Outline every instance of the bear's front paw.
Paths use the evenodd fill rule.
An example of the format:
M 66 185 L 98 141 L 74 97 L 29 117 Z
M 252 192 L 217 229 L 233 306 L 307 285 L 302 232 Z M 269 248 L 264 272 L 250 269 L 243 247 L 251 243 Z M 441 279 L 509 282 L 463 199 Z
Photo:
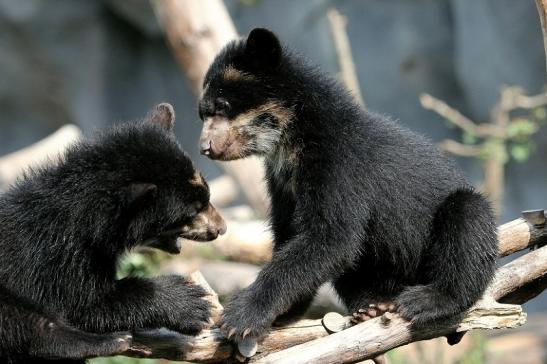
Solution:
M 180 330 L 181 332 L 194 335 L 211 325 L 211 314 L 212 306 L 210 302 L 204 298 L 207 294 L 202 287 L 187 282 L 185 293 L 183 298 L 185 301 L 181 312 L 182 317 L 180 322 L 181 326 Z
M 233 339 L 236 341 L 241 341 L 247 337 L 258 338 L 262 337 L 269 329 L 273 320 L 266 310 L 247 296 L 244 291 L 238 295 L 234 296 L 225 308 L 223 315 L 219 324 L 221 329 L 226 335 L 228 339 Z
M 161 295 L 158 297 L 160 305 L 163 305 L 168 322 L 164 327 L 186 334 L 195 335 L 211 325 L 211 315 L 212 305 L 205 297 L 209 294 L 201 287 L 189 282 L 184 278 L 176 276 L 166 276 L 158 278 L 161 288 Z
M 119 333 L 105 334 L 102 341 L 99 345 L 101 351 L 92 354 L 94 355 L 99 356 L 110 356 L 120 354 L 129 350 L 130 349 L 133 338 L 131 334 L 121 332 Z

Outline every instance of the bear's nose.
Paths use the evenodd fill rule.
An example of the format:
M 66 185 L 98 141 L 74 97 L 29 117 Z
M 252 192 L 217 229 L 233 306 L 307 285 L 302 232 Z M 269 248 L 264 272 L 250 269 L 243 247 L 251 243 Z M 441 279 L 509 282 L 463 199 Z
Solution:
M 224 220 L 222 220 L 222 221 L 218 228 L 217 227 L 217 231 L 219 235 L 223 235 L 225 234 L 227 230 L 227 226 Z
M 212 144 L 211 140 L 205 140 L 207 141 L 202 141 L 200 144 L 200 153 L 207 156 L 211 154 L 211 148 Z

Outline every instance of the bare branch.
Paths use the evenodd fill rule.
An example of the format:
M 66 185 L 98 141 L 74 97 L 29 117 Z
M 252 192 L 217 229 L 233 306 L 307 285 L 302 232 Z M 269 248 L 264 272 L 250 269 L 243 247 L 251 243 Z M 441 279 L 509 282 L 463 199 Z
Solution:
M 272 242 L 272 236 L 265 222 L 260 220 L 241 221 L 231 220 L 228 223 L 229 228 L 226 234 L 220 237 L 208 245 L 225 258 L 236 261 L 258 264 L 262 264 L 270 260 L 271 256 Z M 507 223 L 499 227 L 499 237 L 500 255 L 503 256 L 509 255 L 526 248 L 547 241 L 547 230 L 535 227 L 524 219 L 520 218 Z M 202 246 L 202 244 L 189 241 L 185 243 L 185 254 L 190 256 L 195 248 Z
M 522 218 L 520 218 L 504 224 L 498 227 L 499 253 L 500 257 L 504 257 L 527 248 L 531 246 L 540 245 L 547 243 L 547 228 L 543 227 L 537 227 Z
M 420 102 L 422 106 L 426 109 L 432 110 L 441 116 L 445 119 L 461 129 L 469 133 L 474 135 L 478 135 L 479 133 L 478 125 L 470 119 L 466 117 L 457 110 L 449 106 L 448 104 L 441 100 L 436 98 L 429 94 L 424 93 L 420 95 Z
M 235 201 L 238 195 L 239 191 L 237 186 L 233 178 L 228 175 L 224 175 L 208 182 L 209 187 L 211 196 L 210 201 L 215 207 L 224 207 L 230 204 Z
M 152 0 L 151 2 L 159 22 L 165 33 L 172 50 L 175 56 L 188 78 L 195 94 L 198 95 L 202 90 L 203 79 L 209 66 L 218 52 L 230 41 L 238 37 L 236 30 L 224 4 L 221 0 Z M 264 173 L 264 167 L 259 158 L 248 158 L 225 163 L 219 163 L 220 167 L 236 181 L 241 188 L 241 191 L 253 208 L 262 216 L 266 216 L 269 204 L 263 179 Z
M 547 105 L 547 93 L 544 93 L 532 96 L 518 95 L 515 100 L 515 108 L 529 109 L 533 109 L 539 107 Z
M 455 155 L 467 157 L 474 157 L 479 156 L 482 150 L 481 146 L 463 144 L 456 141 L 449 139 L 447 139 L 439 143 L 439 147 L 443 150 L 447 152 L 451 153 Z
M 366 107 L 363 99 L 352 54 L 351 48 L 346 29 L 347 23 L 347 19 L 334 9 L 330 9 L 327 14 L 338 59 L 342 81 L 354 96 L 357 101 L 365 108 Z
M 399 346 L 418 341 L 446 335 L 458 331 L 462 332 L 475 329 L 489 329 L 512 328 L 522 325 L 525 321 L 526 316 L 518 305 L 504 305 L 490 301 L 484 302 L 470 310 L 466 317 L 460 323 L 453 321 L 442 322 L 437 326 L 417 330 L 412 328 L 410 323 L 396 315 L 390 314 L 366 322 L 325 337 L 270 354 L 257 360 L 252 359 L 251 363 L 263 364 L 286 363 L 289 357 L 292 364 L 313 364 L 317 363 L 328 364 L 351 363 L 373 358 Z
M 29 166 L 45 162 L 49 159 L 54 159 L 64 151 L 68 146 L 76 141 L 81 137 L 82 133 L 79 128 L 73 125 L 65 125 L 52 134 L 38 142 L 23 149 L 0 158 L 0 190 L 10 184 L 14 182 L 24 169 Z
M 303 320 L 287 327 L 274 328 L 258 346 L 256 355 L 251 358 L 250 363 L 270 363 L 285 362 L 289 357 L 291 363 L 329 363 L 352 362 L 375 357 L 393 348 L 415 341 L 446 335 L 457 331 L 464 332 L 468 330 L 483 328 L 506 328 L 521 325 L 525 319 L 525 315 L 519 306 L 497 304 L 495 301 L 519 292 L 522 288 L 534 283 L 543 281 L 547 274 L 547 245 L 529 253 L 498 269 L 497 273 L 484 298 L 460 321 L 456 319 L 444 321 L 420 330 L 412 329 L 409 323 L 394 315 L 373 319 L 329 336 L 321 320 Z M 234 348 L 217 328 L 206 331 L 194 338 L 174 333 L 167 337 L 164 331 L 161 339 L 154 342 L 178 343 L 167 352 L 163 343 L 163 358 L 174 360 L 184 360 L 202 362 L 217 362 L 226 361 L 235 356 Z M 535 226 L 523 219 L 518 219 L 499 227 L 500 255 L 503 256 L 532 245 L 545 243 L 547 239 L 547 228 Z M 145 350 L 155 356 L 158 351 L 152 344 L 153 349 Z M 345 317 L 341 327 L 346 327 L 349 318 Z M 154 335 L 148 335 L 148 343 L 153 342 Z M 143 356 L 142 349 L 140 355 L 129 351 L 128 355 Z M 542 284 L 535 287 L 541 291 L 546 286 Z
M 232 21 L 222 1 L 218 0 L 202 0 L 198 1 L 188 0 L 152 0 L 151 3 L 161 26 L 164 30 L 175 56 L 184 70 L 195 92 L 201 91 L 203 78 L 210 64 L 220 49 L 230 41 L 237 38 L 237 33 Z
M 214 241 L 208 244 L 208 248 L 212 248 L 218 254 L 227 259 L 258 264 L 262 264 L 270 260 L 272 251 L 272 236 L 265 222 L 261 220 L 242 221 L 232 220 L 227 220 L 228 229 L 225 235 L 220 236 Z M 185 255 L 192 255 L 196 249 L 200 249 L 203 245 L 198 242 L 187 241 L 185 244 Z
M 535 0 L 540 19 L 544 42 L 544 46 L 546 57 L 546 63 L 547 61 L 547 0 Z
M 547 246 L 522 256 L 499 269 L 494 280 L 490 286 L 484 299 L 477 303 L 460 322 L 451 320 L 440 322 L 433 326 L 416 330 L 407 322 L 395 315 L 373 319 L 335 334 L 268 355 L 261 359 L 252 362 L 263 364 L 283 363 L 283 358 L 290 358 L 291 363 L 295 364 L 322 363 L 351 363 L 371 358 L 397 347 L 416 341 L 447 335 L 454 332 L 463 332 L 473 329 L 486 329 L 509 328 L 521 325 L 525 322 L 526 316 L 519 306 L 498 304 L 494 299 L 499 299 L 529 282 L 539 279 L 547 274 Z

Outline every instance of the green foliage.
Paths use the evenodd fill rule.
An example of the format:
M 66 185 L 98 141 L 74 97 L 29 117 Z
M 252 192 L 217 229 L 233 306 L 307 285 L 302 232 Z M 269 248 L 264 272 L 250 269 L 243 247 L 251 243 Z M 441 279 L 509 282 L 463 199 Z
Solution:
M 169 259 L 169 255 L 163 252 L 156 250 L 139 250 L 131 253 L 123 257 L 120 263 L 117 274 L 118 275 L 118 279 L 129 276 L 143 277 L 150 276 L 158 275 L 161 263 L 167 259 Z
M 532 139 L 535 134 L 546 124 L 547 118 L 547 112 L 544 106 L 533 110 L 523 116 L 518 116 L 511 119 L 505 131 L 505 135 L 501 137 L 489 137 L 482 139 L 478 136 L 472 133 L 466 132 L 462 132 L 462 142 L 467 145 L 474 145 L 480 147 L 480 153 L 477 157 L 483 161 L 492 160 L 497 160 L 507 164 L 511 159 L 520 162 L 525 162 L 530 158 L 535 149 L 535 145 Z
M 401 353 L 398 350 L 394 349 L 396 350 L 392 350 L 386 353 L 386 356 L 390 364 L 403 364 L 407 363 L 405 360 L 405 359 Z
M 475 331 L 467 334 L 471 339 L 471 344 L 469 348 L 456 362 L 458 364 L 482 364 L 487 362 L 487 340 L 486 336 L 483 332 L 479 331 Z
M 524 162 L 529 159 L 535 147 L 536 146 L 532 143 L 524 143 L 520 144 L 515 144 L 510 147 L 510 153 L 512 157 L 512 158 L 518 162 Z
M 487 139 L 482 145 L 481 153 L 479 157 L 483 160 L 497 160 L 503 163 L 507 162 L 509 158 L 504 141 L 499 139 L 495 139 Z
M 478 140 L 477 136 L 474 134 L 466 132 L 464 132 L 462 136 L 462 140 L 464 144 L 471 145 L 476 144 Z
M 508 138 L 514 141 L 518 142 L 522 142 L 526 141 L 534 134 L 539 130 L 538 122 L 530 119 L 520 117 L 513 119 L 507 128 L 507 134 Z
M 523 162 L 529 159 L 535 148 L 535 145 L 531 139 L 534 134 L 538 132 L 545 118 L 545 108 L 537 108 L 531 113 L 529 118 L 520 117 L 513 119 L 507 129 L 507 134 L 509 142 L 509 149 L 512 158 L 518 162 Z

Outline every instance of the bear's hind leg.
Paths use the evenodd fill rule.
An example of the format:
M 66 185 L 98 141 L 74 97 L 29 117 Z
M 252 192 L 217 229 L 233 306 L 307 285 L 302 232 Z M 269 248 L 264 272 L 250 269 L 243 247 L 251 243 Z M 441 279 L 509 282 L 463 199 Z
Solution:
M 348 310 L 352 316 L 352 322 L 355 324 L 380 316 L 387 312 L 395 312 L 395 307 L 394 300 L 398 286 L 394 277 L 385 276 L 386 274 L 371 271 L 367 272 L 361 269 L 359 271 L 347 273 L 338 279 L 335 283 L 335 288 Z
M 371 303 L 367 306 L 363 305 L 363 308 L 358 309 L 352 313 L 351 322 L 357 324 L 383 315 L 388 312 L 390 313 L 395 312 L 396 308 L 393 301 L 379 300 L 378 303 Z
M 423 258 L 420 270 L 421 277 L 419 285 L 405 287 L 395 300 L 397 310 L 400 315 L 417 326 L 427 324 L 440 319 L 457 318 L 473 305 L 482 295 L 494 273 L 498 247 L 495 222 L 491 209 L 484 197 L 470 189 L 460 189 L 450 194 L 438 208 L 434 216 L 430 247 Z

